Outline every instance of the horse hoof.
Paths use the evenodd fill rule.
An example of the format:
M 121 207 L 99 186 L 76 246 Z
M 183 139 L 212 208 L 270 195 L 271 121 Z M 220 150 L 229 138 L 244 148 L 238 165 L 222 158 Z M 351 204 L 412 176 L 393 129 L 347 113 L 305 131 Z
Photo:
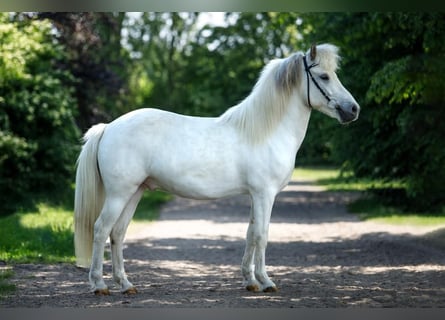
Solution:
M 260 291 L 260 289 L 258 285 L 253 284 L 251 285 L 247 285 L 246 288 L 247 290 L 252 292 L 256 292 Z
M 134 287 L 130 287 L 130 288 L 124 291 L 123 294 L 132 295 L 137 294 L 138 292 L 136 288 Z
M 96 289 L 94 292 L 95 295 L 98 296 L 106 296 L 110 295 L 110 292 L 108 288 L 104 288 L 106 289 Z
M 277 292 L 278 290 L 279 289 L 275 286 L 271 286 L 269 287 L 265 287 L 267 288 L 263 289 L 263 292 Z

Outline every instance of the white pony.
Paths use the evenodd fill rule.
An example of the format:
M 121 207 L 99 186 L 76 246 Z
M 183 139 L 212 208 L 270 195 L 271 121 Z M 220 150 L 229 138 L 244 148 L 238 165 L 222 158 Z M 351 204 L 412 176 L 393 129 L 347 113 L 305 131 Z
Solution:
M 108 295 L 109 291 L 103 279 L 103 259 L 105 242 L 110 236 L 112 259 L 113 277 L 123 293 L 132 294 L 138 292 L 125 274 L 123 259 L 123 241 L 126 230 L 144 190 L 162 189 L 180 196 L 196 199 L 212 199 L 240 194 L 249 194 L 252 202 L 245 249 L 241 269 L 247 290 L 271 292 L 278 290 L 266 273 L 265 256 L 271 212 L 276 195 L 288 184 L 292 174 L 296 154 L 304 138 L 312 109 L 318 110 L 344 123 L 357 120 L 360 108 L 358 104 L 337 78 L 336 71 L 339 59 L 337 47 L 329 44 L 312 47 L 307 53 L 297 52 L 284 59 L 276 59 L 269 62 L 249 96 L 217 118 L 190 117 L 155 109 L 142 109 L 130 112 L 107 124 L 98 124 L 89 129 L 84 138 L 85 143 L 78 159 L 75 198 L 75 248 L 78 266 L 90 267 L 89 279 L 92 291 L 98 295 Z

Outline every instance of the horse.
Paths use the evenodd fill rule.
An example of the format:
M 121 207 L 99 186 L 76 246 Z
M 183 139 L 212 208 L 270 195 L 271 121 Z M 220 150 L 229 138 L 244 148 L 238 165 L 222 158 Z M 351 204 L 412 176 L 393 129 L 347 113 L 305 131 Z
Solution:
M 160 189 L 182 197 L 197 199 L 214 199 L 248 193 L 251 200 L 250 220 L 247 229 L 245 249 L 241 264 L 241 272 L 245 288 L 250 291 L 276 292 L 278 288 L 266 272 L 265 252 L 268 240 L 269 223 L 275 196 L 289 183 L 294 167 L 296 154 L 304 139 L 312 110 L 317 110 L 345 124 L 357 120 L 361 108 L 352 95 L 343 87 L 336 74 L 339 62 L 338 47 L 331 44 L 319 44 L 304 52 L 296 52 L 285 58 L 274 59 L 266 64 L 250 94 L 238 104 L 230 108 L 218 117 L 201 117 L 187 116 L 152 108 L 138 109 L 125 114 L 107 124 L 96 124 L 85 133 L 83 146 L 77 161 L 75 197 L 75 244 L 76 264 L 80 267 L 90 268 L 89 277 L 92 292 L 99 296 L 111 294 L 103 279 L 103 259 L 106 240 L 110 237 L 113 278 L 122 293 L 134 294 L 138 291 L 128 279 L 124 269 L 123 254 L 123 242 L 126 231 L 139 201 L 145 190 Z

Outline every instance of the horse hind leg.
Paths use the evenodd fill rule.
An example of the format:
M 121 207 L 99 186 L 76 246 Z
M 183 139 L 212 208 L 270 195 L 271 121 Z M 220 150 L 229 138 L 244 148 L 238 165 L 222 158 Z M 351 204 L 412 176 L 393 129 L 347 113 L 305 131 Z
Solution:
M 103 279 L 103 260 L 105 243 L 110 234 L 112 229 L 122 213 L 131 195 L 127 198 L 123 197 L 115 197 L 107 196 L 105 200 L 103 208 L 99 216 L 94 225 L 94 235 L 92 261 L 89 276 L 89 281 L 91 286 L 91 290 L 97 295 L 109 295 L 109 290 Z
M 127 204 L 122 214 L 117 221 L 112 230 L 110 235 L 113 278 L 120 288 L 121 292 L 127 294 L 136 294 L 137 290 L 127 278 L 124 267 L 123 254 L 123 243 L 127 228 L 133 216 L 139 202 L 144 192 L 144 187 L 139 187 L 139 188 Z

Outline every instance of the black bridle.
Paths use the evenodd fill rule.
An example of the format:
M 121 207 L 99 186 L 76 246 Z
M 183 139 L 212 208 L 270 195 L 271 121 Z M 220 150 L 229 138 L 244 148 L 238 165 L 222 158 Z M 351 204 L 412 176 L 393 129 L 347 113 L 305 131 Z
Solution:
M 312 68 L 318 65 L 319 64 L 314 63 L 309 66 L 308 65 L 306 59 L 306 55 L 304 55 L 303 58 L 304 65 L 306 73 L 307 79 L 307 95 L 308 107 L 313 108 L 310 101 L 310 94 L 309 75 L 312 80 L 312 81 L 329 103 L 331 99 L 318 83 L 313 76 L 310 70 Z

